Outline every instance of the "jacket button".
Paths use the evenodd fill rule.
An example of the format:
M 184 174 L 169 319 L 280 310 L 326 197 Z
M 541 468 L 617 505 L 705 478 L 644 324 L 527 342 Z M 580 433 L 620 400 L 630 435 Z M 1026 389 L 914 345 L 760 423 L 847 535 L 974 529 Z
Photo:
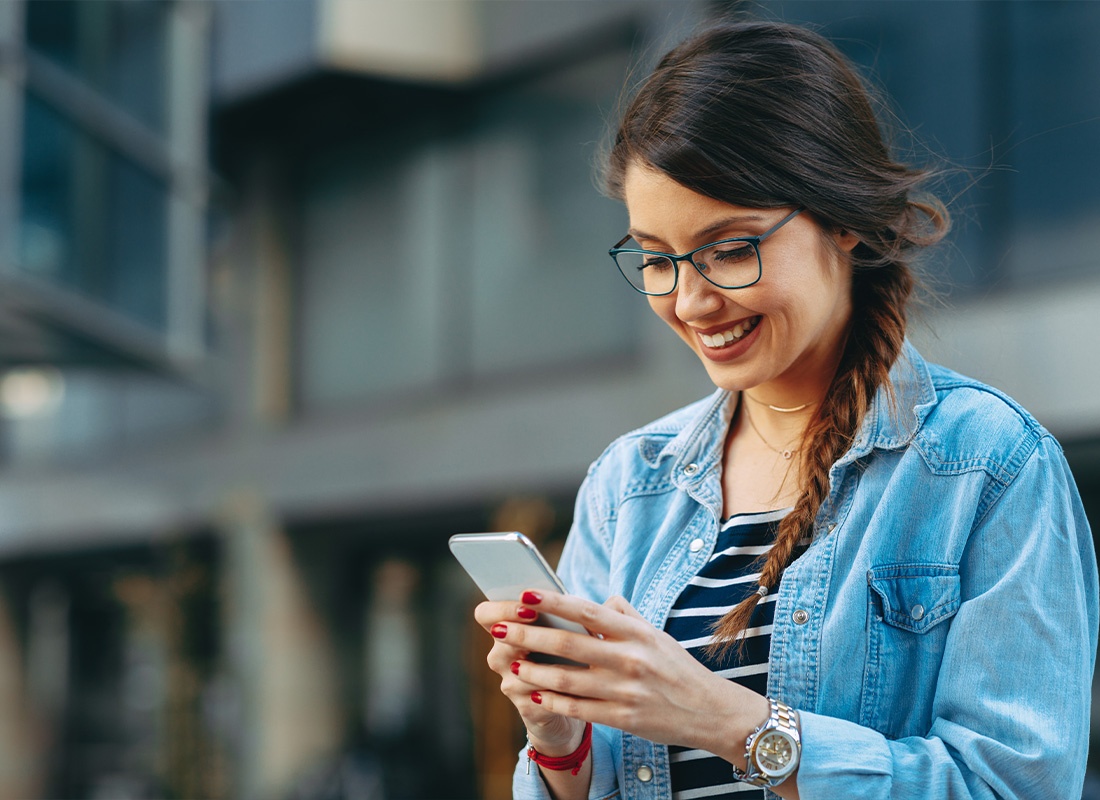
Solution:
M 809 620 L 809 615 L 807 611 L 802 609 L 798 609 L 792 614 L 792 618 L 795 623 L 799 625 L 805 624 Z
M 642 765 L 637 769 L 636 774 L 637 778 L 642 782 L 647 783 L 651 781 L 653 777 L 653 769 L 648 765 Z
M 683 469 L 683 473 L 688 476 L 692 476 L 698 472 L 699 468 L 697 464 L 693 463 L 688 463 Z
M 925 613 L 925 609 L 922 604 L 917 604 L 912 607 L 910 611 L 911 617 L 915 620 L 920 620 L 924 617 Z
M 699 551 L 704 546 L 704 542 L 701 538 L 697 538 L 692 540 L 689 546 L 689 550 L 694 553 Z

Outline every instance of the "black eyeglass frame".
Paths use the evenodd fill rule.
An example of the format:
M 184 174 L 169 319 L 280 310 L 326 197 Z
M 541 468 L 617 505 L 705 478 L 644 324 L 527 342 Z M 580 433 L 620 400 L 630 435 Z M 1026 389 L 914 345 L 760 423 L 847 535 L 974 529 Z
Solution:
M 719 240 L 701 246 L 681 255 L 666 253 L 658 251 L 620 247 L 633 237 L 628 233 L 607 252 L 613 260 L 619 272 L 635 291 L 648 296 L 667 296 L 677 290 L 679 274 L 678 262 L 688 261 L 704 279 L 716 287 L 724 289 L 734 289 L 745 288 L 759 282 L 762 276 L 762 258 L 760 254 L 760 244 L 803 211 L 805 207 L 799 206 L 762 234 L 750 237 L 736 237 Z M 691 258 L 697 253 L 715 246 L 733 242 L 742 242 L 752 245 L 758 264 L 757 276 L 753 281 L 736 285 L 726 285 L 718 283 L 707 276 L 704 271 L 705 265 L 701 267 Z M 625 273 L 617 258 L 619 254 L 647 255 L 660 256 L 671 261 L 674 271 L 672 288 L 664 292 L 650 292 L 636 286 Z

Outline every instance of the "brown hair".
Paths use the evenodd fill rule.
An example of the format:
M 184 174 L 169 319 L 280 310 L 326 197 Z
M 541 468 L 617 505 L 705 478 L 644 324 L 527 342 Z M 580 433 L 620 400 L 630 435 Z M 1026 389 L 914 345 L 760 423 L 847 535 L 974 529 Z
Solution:
M 829 469 L 847 451 L 879 387 L 889 388 L 888 373 L 900 353 L 906 333 L 907 304 L 915 284 L 909 264 L 915 251 L 942 238 L 950 223 L 939 200 L 914 196 L 931 173 L 901 164 L 892 157 L 873 107 L 872 95 L 850 63 L 824 37 L 803 28 L 776 22 L 728 22 L 712 25 L 674 48 L 659 63 L 628 104 L 607 160 L 605 182 L 607 193 L 622 200 L 624 173 L 632 162 L 659 170 L 685 187 L 727 203 L 758 208 L 802 205 L 825 230 L 846 230 L 859 239 L 851 254 L 853 273 L 853 317 L 836 374 L 806 432 L 800 496 L 792 512 L 780 522 L 775 543 L 761 567 L 761 585 L 775 591 L 799 541 L 812 534 L 818 510 L 829 493 Z M 727 650 L 745 628 L 761 596 L 754 592 L 716 624 L 713 654 Z

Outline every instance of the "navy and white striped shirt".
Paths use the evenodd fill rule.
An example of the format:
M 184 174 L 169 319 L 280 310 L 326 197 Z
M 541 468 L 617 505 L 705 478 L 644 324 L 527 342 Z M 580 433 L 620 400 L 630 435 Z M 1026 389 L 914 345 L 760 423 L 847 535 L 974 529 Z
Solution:
M 762 558 L 772 547 L 778 522 L 789 513 L 788 509 L 734 515 L 721 523 L 714 553 L 682 592 L 669 614 L 665 630 L 698 660 L 716 673 L 761 694 L 766 693 L 771 636 L 777 592 L 773 590 L 757 604 L 746 631 L 743 652 L 734 646 L 719 660 L 711 659 L 703 649 L 714 639 L 711 632 L 716 622 L 745 598 L 758 589 Z M 734 781 L 730 763 L 708 752 L 676 746 L 669 746 L 671 780 L 674 800 L 693 800 L 697 798 L 735 798 L 739 800 L 764 800 L 764 789 Z

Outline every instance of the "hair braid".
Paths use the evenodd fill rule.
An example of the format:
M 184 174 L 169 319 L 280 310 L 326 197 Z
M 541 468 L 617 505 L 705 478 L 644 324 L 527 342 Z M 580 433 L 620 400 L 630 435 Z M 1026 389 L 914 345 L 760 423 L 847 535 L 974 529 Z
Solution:
M 774 592 L 799 542 L 811 536 L 817 515 L 830 490 L 829 474 L 832 466 L 848 449 L 879 387 L 890 390 L 889 371 L 901 351 L 906 331 L 906 302 L 914 287 L 913 275 L 905 264 L 896 262 L 886 266 L 858 272 L 853 285 L 854 306 L 857 310 L 848 334 L 843 357 L 824 400 L 807 430 L 802 480 L 803 490 L 793 509 L 779 524 L 775 542 L 761 568 L 760 585 Z M 707 647 L 713 657 L 724 655 L 735 642 L 745 643 L 742 634 L 762 596 L 755 591 L 725 615 L 714 627 L 715 641 Z

